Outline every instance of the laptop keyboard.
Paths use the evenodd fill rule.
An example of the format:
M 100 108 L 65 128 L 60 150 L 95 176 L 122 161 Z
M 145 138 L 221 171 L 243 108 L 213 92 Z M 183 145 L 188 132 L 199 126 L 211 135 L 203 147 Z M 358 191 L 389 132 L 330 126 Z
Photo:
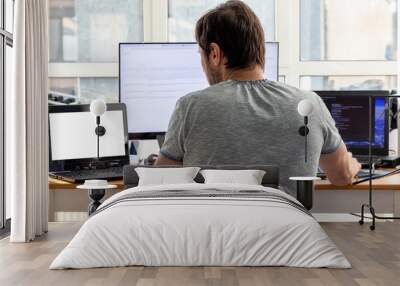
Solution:
M 52 175 L 58 179 L 66 180 L 73 182 L 83 182 L 84 180 L 99 179 L 118 179 L 123 177 L 123 167 L 109 167 L 111 168 L 101 169 L 79 170 L 53 173 Z
M 367 155 L 355 155 L 354 157 L 362 164 L 369 164 L 369 156 Z M 382 156 L 372 156 L 372 162 L 374 163 L 381 160 Z

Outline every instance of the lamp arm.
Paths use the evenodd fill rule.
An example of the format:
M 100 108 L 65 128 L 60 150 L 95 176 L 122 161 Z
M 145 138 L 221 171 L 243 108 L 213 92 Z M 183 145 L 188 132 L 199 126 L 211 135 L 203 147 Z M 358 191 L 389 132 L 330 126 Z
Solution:
M 99 162 L 99 134 L 97 134 L 97 158 Z M 99 128 L 99 125 L 98 126 Z
M 97 132 L 96 131 L 97 135 L 97 158 L 99 162 L 99 132 L 100 120 L 100 116 L 96 116 Z
M 305 136 L 305 163 L 307 163 L 307 156 L 308 158 L 307 149 L 308 149 L 307 146 L 308 148 L 307 143 L 308 143 L 307 140 L 307 133 Z M 307 129 L 307 126 L 306 127 Z
M 309 131 L 308 128 L 308 116 L 304 116 L 304 121 L 305 137 L 304 135 L 305 139 L 305 153 L 304 151 L 305 157 L 305 163 L 307 163 L 308 151 L 308 143 L 307 139 Z

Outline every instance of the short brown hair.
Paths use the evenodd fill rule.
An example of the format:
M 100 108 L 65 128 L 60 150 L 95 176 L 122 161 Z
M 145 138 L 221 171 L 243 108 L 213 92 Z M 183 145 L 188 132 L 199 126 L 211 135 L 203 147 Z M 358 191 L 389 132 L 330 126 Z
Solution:
M 257 64 L 264 67 L 265 61 L 265 41 L 263 28 L 258 18 L 248 5 L 241 1 L 233 0 L 222 4 L 204 14 L 197 22 L 195 32 L 196 40 L 207 56 L 211 53 L 210 44 L 214 42 L 221 48 L 227 58 L 227 62 L 226 67 L 232 69 L 241 69 L 251 67 Z

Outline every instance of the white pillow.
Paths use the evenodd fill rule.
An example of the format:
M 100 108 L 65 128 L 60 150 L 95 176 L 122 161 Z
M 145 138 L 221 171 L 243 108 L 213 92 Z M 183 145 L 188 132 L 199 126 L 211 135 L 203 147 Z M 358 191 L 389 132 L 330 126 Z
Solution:
M 139 179 L 138 185 L 141 186 L 155 185 L 176 184 L 195 183 L 193 179 L 194 179 L 199 172 L 200 168 L 196 167 L 168 168 L 152 168 L 138 167 L 134 169 L 138 175 Z
M 257 185 L 261 185 L 264 176 L 266 172 L 261 170 L 223 170 L 207 169 L 200 172 L 204 178 L 206 184 L 213 183 L 233 183 L 238 184 Z

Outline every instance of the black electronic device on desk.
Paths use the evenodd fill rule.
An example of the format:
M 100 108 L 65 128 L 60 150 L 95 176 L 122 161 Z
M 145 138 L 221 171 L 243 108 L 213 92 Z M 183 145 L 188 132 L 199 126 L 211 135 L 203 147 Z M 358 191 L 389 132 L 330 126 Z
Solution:
M 385 176 L 392 172 L 392 170 L 379 169 L 377 170 L 373 170 L 373 171 L 371 175 L 372 179 L 378 179 L 382 177 L 383 176 Z M 368 178 L 370 177 L 369 170 L 365 169 L 361 169 L 356 175 L 357 181 L 361 180 L 370 179 Z M 318 177 L 319 177 L 323 180 L 327 179 L 327 177 L 325 173 L 320 169 L 318 169 L 317 176 Z
M 90 105 L 79 105 L 49 106 L 49 177 L 77 183 L 92 179 L 121 179 L 123 176 L 123 166 L 129 164 L 128 139 L 128 134 L 126 108 L 124 104 L 107 104 L 107 111 L 101 116 L 101 125 L 106 131 L 97 139 L 96 128 L 97 126 L 95 118 L 90 111 Z M 99 157 L 97 157 L 97 140 L 99 140 Z
M 391 94 L 387 91 L 340 91 L 329 94 L 325 92 L 316 92 L 322 97 L 329 107 L 329 103 L 331 103 L 330 108 L 331 113 L 337 124 L 340 132 L 345 139 L 346 132 L 349 136 L 349 129 L 357 132 L 357 136 L 352 136 L 357 140 L 345 142 L 348 147 L 355 143 L 360 148 L 367 149 L 368 161 L 368 177 L 357 181 L 352 185 L 368 182 L 368 202 L 362 203 L 359 224 L 363 226 L 365 217 L 365 210 L 369 210 L 372 220 L 370 227 L 371 230 L 375 230 L 376 219 L 391 219 L 395 220 L 400 219 L 397 215 L 388 217 L 377 215 L 373 201 L 373 173 L 375 164 L 373 156 L 378 155 L 388 156 L 388 116 L 390 107 L 389 100 L 399 100 L 400 94 L 394 93 Z M 378 159 L 392 165 L 397 165 L 398 159 L 388 158 Z M 380 178 L 400 173 L 400 169 L 396 169 L 379 177 Z M 351 128 L 355 124 L 358 128 Z M 368 133 L 368 140 L 365 139 Z M 332 99 L 328 98 L 332 95 Z M 347 102 L 350 99 L 351 103 Z M 368 116 L 366 111 L 368 109 Z
M 369 164 L 369 122 L 370 118 L 369 107 L 369 96 L 373 96 L 372 103 L 372 147 L 372 162 L 378 164 L 383 160 L 387 160 L 389 149 L 389 109 L 387 109 L 389 92 L 384 90 L 376 91 L 314 91 L 320 96 L 327 106 L 348 149 L 358 161 L 362 164 L 363 168 L 368 168 Z

